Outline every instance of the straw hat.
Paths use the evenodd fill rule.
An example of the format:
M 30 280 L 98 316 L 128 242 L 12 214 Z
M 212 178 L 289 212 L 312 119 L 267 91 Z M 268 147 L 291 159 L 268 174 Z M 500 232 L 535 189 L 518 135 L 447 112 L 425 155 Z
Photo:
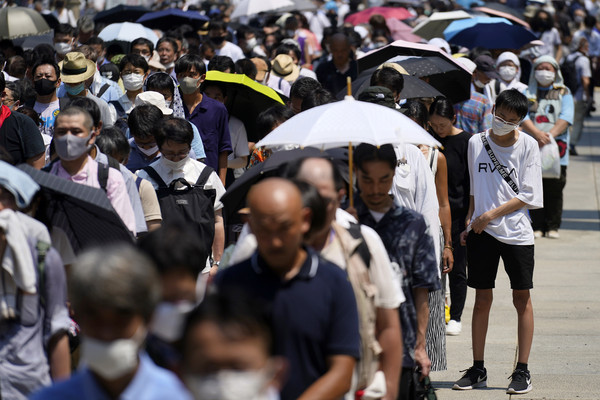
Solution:
M 280 77 L 291 83 L 295 82 L 298 78 L 300 74 L 300 70 L 298 66 L 294 64 L 292 57 L 288 55 L 284 54 L 279 54 L 272 62 L 272 72 L 275 76 Z
M 93 61 L 86 59 L 83 53 L 77 52 L 70 52 L 65 55 L 64 60 L 59 63 L 61 79 L 63 83 L 79 83 L 85 81 L 93 76 L 96 70 L 96 65 Z
M 155 70 L 164 72 L 166 70 L 165 66 L 161 63 L 160 64 L 160 59 L 156 50 L 154 50 L 152 56 L 148 62 L 148 66 L 151 68 L 155 69 Z

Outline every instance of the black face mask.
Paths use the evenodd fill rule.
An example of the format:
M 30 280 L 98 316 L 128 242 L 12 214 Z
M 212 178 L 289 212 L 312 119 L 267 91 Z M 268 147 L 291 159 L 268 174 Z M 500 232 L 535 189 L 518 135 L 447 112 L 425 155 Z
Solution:
M 36 92 L 37 93 L 41 96 L 46 96 L 52 93 L 56 90 L 56 86 L 57 80 L 53 81 L 48 79 L 43 78 L 38 80 L 34 81 L 34 88 Z
M 216 46 L 220 45 L 225 41 L 225 37 L 223 36 L 218 36 L 216 37 L 210 37 L 211 42 L 213 42 Z

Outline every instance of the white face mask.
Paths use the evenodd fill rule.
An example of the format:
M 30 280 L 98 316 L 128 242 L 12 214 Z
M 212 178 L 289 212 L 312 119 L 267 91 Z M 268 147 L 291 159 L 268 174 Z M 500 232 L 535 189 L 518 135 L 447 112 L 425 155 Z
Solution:
M 265 371 L 243 371 L 223 370 L 214 374 L 203 376 L 199 376 L 187 375 L 184 380 L 188 388 L 192 393 L 195 399 L 228 400 L 237 400 L 241 399 L 252 400 L 264 400 L 268 399 L 267 388 L 268 379 Z
M 168 168 L 174 171 L 182 171 L 184 166 L 188 160 L 190 156 L 187 156 L 179 161 L 175 162 L 170 160 L 163 156 L 162 155 L 161 159 L 164 165 Z
M 495 135 L 500 136 L 504 136 L 508 134 L 517 128 L 519 124 L 516 124 L 508 123 L 500 118 L 494 115 L 494 117 L 492 125 L 492 130 Z
M 255 46 L 257 46 L 258 42 L 256 38 L 254 37 L 247 41 L 247 49 L 250 50 L 254 49 Z
M 485 84 L 479 80 L 477 79 L 476 78 L 473 82 L 474 85 L 478 88 L 483 89 L 485 86 Z
M 545 87 L 549 86 L 550 85 L 554 82 L 556 75 L 554 72 L 545 70 L 536 70 L 534 75 L 536 80 L 540 86 Z
M 501 66 L 498 71 L 499 74 L 502 79 L 506 82 L 511 82 L 515 77 L 517 73 L 517 68 L 513 66 L 507 65 L 503 66 Z
M 157 145 L 154 146 L 148 149 L 145 149 L 138 146 L 138 148 L 140 151 L 141 152 L 148 157 L 149 157 L 155 154 L 159 151 L 159 149 Z
M 133 73 L 125 75 L 122 78 L 124 88 L 129 91 L 135 91 L 141 89 L 143 85 L 144 79 L 144 75 L 137 74 Z
M 144 55 L 146 56 L 141 56 L 147 61 L 145 62 L 149 62 L 151 58 L 151 56 L 149 55 Z
M 69 43 L 59 42 L 54 44 L 54 48 L 57 53 L 61 55 L 64 55 L 72 51 L 72 45 Z
M 145 337 L 145 331 L 140 328 L 132 338 L 115 340 L 110 342 L 106 342 L 87 337 L 83 337 L 81 345 L 80 359 L 89 369 L 105 379 L 112 380 L 123 376 L 134 371 L 138 363 L 138 351 Z
M 171 344 L 181 338 L 183 331 L 185 320 L 190 311 L 196 306 L 193 302 L 185 302 L 174 303 L 168 302 L 161 302 L 155 309 L 152 321 L 149 327 L 150 332 L 159 338 Z

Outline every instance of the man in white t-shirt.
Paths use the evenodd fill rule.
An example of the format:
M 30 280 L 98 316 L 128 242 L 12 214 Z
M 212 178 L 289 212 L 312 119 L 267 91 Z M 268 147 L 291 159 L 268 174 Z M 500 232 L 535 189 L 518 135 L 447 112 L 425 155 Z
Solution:
M 59 67 L 55 62 L 45 61 L 41 61 L 34 65 L 32 71 L 34 88 L 36 92 L 36 99 L 33 107 L 40 117 L 42 123 L 40 127 L 41 133 L 49 136 L 53 136 L 55 119 L 60 110 L 59 100 L 57 96 L 57 89 L 61 84 Z
M 189 157 L 193 135 L 192 126 L 184 119 L 166 116 L 155 133 L 155 138 L 160 151 L 161 157 L 150 165 L 164 182 L 169 187 L 173 181 L 183 178 L 190 185 L 196 184 L 206 165 Z M 212 276 L 217 273 L 224 246 L 224 227 L 222 213 L 223 205 L 220 200 L 226 190 L 217 175 L 213 170 L 204 184 L 204 189 L 215 189 L 216 195 L 213 206 L 215 217 L 215 230 L 212 248 L 212 257 L 210 257 L 204 272 L 210 272 Z M 159 189 L 159 183 L 150 176 L 144 169 L 135 172 L 138 176 L 151 182 L 155 189 Z M 175 188 L 185 188 L 181 182 L 177 182 Z
M 589 104 L 591 104 L 593 100 L 589 94 L 592 75 L 590 59 L 588 57 L 590 46 L 588 40 L 584 37 L 579 37 L 577 42 L 573 42 L 576 47 L 576 51 L 569 55 L 566 60 L 567 63 L 574 62 L 577 82 L 578 83 L 577 90 L 573 93 L 574 103 L 574 109 L 573 124 L 570 137 L 570 155 L 577 155 L 576 146 L 581 136 L 583 129 L 584 121 Z
M 541 164 L 538 142 L 516 128 L 528 113 L 528 102 L 526 97 L 514 88 L 502 92 L 496 99 L 492 129 L 475 135 L 469 140 L 468 161 L 471 182 L 470 205 L 466 223 L 468 229 L 461 234 L 461 245 L 467 245 L 468 285 L 476 290 L 476 295 L 472 321 L 472 344 L 474 363 L 454 385 L 454 389 L 463 390 L 487 386 L 487 373 L 484 367 L 484 355 L 485 341 L 496 276 L 500 257 L 510 279 L 514 304 L 518 315 L 518 360 L 507 391 L 508 395 L 528 393 L 532 389 L 531 378 L 527 365 L 532 342 L 534 321 L 530 290 L 533 286 L 534 248 L 534 234 L 528 215 L 528 209 L 542 208 L 543 204 Z
M 215 55 L 222 56 L 228 56 L 235 62 L 246 57 L 240 47 L 226 40 L 227 32 L 227 25 L 221 21 L 211 21 L 209 27 L 209 39 L 215 46 Z

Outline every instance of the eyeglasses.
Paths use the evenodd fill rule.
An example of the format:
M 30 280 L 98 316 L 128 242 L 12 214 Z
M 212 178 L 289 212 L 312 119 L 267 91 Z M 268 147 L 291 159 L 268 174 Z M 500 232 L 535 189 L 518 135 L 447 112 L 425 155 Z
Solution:
M 517 126 L 522 122 L 520 121 L 516 122 L 510 122 L 503 119 L 495 114 L 494 113 L 494 118 L 498 119 L 501 122 L 505 124 L 512 125 L 516 127 Z

